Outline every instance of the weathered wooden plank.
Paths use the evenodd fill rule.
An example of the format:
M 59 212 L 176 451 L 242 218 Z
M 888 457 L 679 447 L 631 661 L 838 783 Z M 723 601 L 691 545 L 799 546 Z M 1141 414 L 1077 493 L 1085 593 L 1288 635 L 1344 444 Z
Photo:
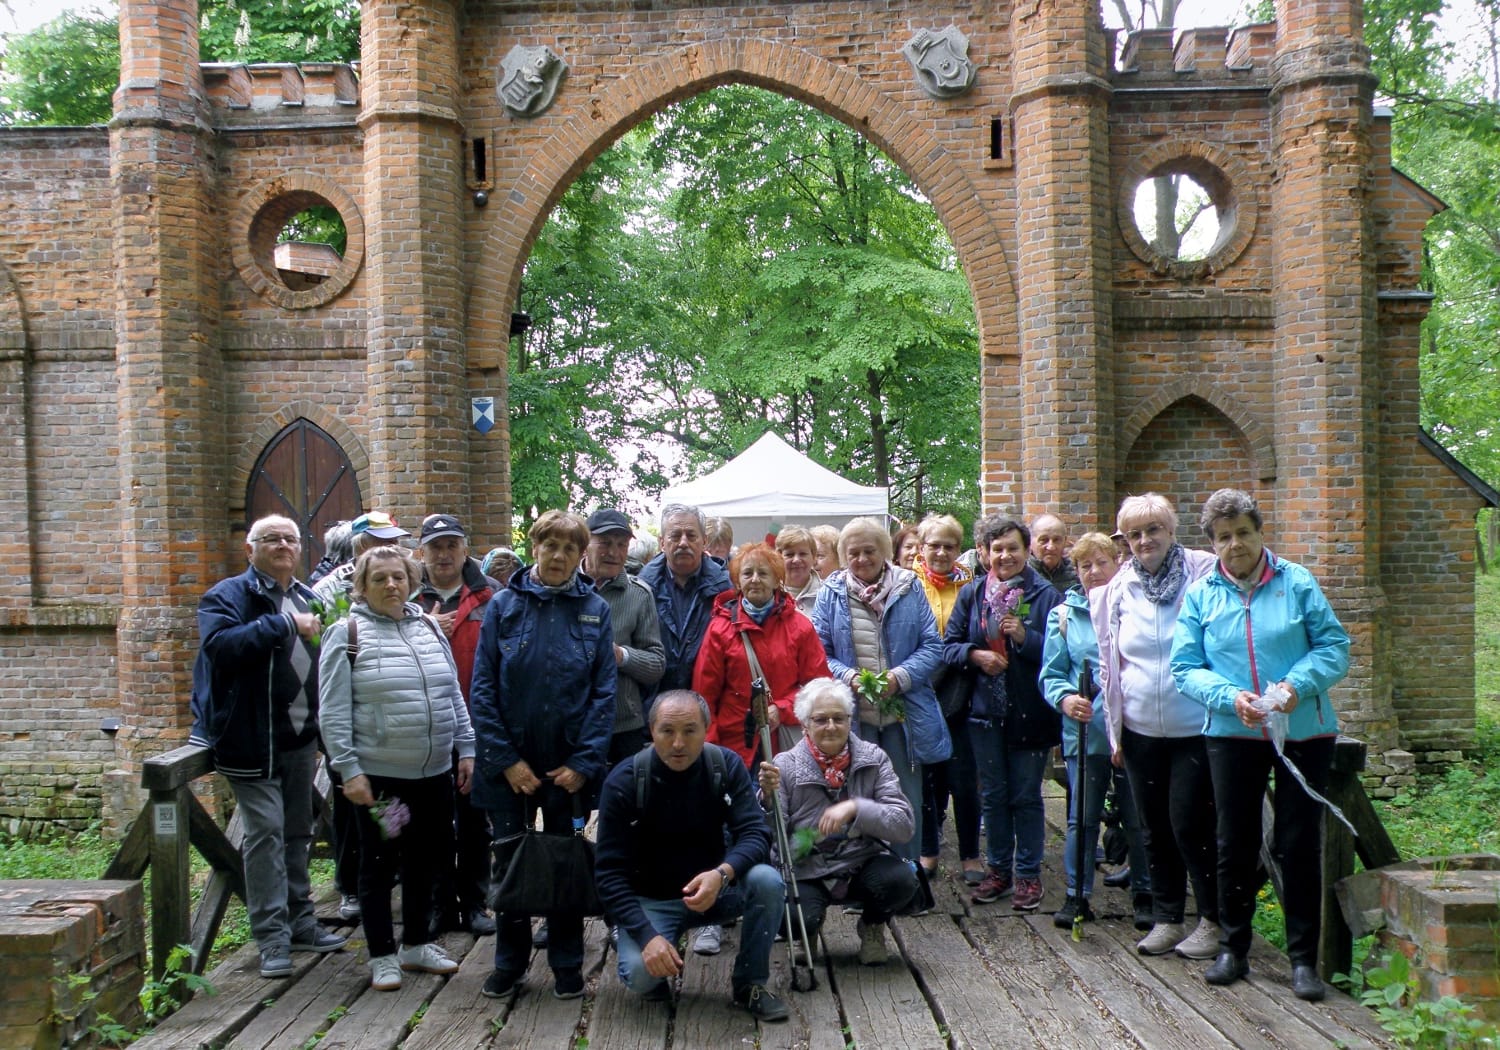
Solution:
M 200 993 L 146 1037 L 133 1045 L 151 1050 L 183 1050 L 224 1046 L 266 1008 L 266 1002 L 286 993 L 296 979 L 310 970 L 323 956 L 293 954 L 294 976 L 289 979 L 269 981 L 259 976 L 259 954 L 253 942 L 242 947 L 206 976 L 216 994 Z
M 1229 1045 L 1224 1035 L 1183 1002 L 1183 994 L 1199 993 L 1199 989 L 1184 980 L 1168 985 L 1141 969 L 1133 948 L 1134 929 L 1124 923 L 1129 948 L 1111 934 L 1109 927 L 1118 927 L 1118 920 L 1103 920 L 1085 925 L 1082 941 L 1072 942 L 1070 931 L 1060 930 L 1043 921 L 1031 926 L 1078 979 L 1086 995 L 1132 1033 L 1133 1044 L 1158 1050 L 1188 1050 Z
M 404 1050 L 469 1050 L 486 1045 L 500 1025 L 504 1023 L 510 1004 L 484 997 L 481 988 L 493 969 L 494 955 L 494 937 L 490 936 L 475 940 L 464 956 L 455 955 L 460 961 L 460 970 L 448 979 L 429 1005 L 420 1023 L 404 1044 Z
M 1068 1047 L 1129 1046 L 1129 1032 L 1124 1025 L 1098 1010 L 1086 990 L 1034 929 L 1033 924 L 1050 923 L 1050 916 L 1022 917 L 1015 914 L 998 918 L 989 913 L 960 923 L 980 950 L 1026 1028 L 1014 1030 L 1015 1046 L 1029 1045 L 1021 1041 L 1028 1028 L 1031 1043 L 1051 1048 Z
M 1390 1048 L 1396 1045 L 1378 1023 L 1372 1012 L 1352 998 L 1330 985 L 1327 998 L 1320 1003 L 1308 1003 L 1296 998 L 1291 989 L 1291 969 L 1289 960 L 1283 953 L 1262 939 L 1256 937 L 1250 956 L 1252 976 L 1292 1015 L 1308 1027 L 1322 1033 L 1330 1043 L 1349 1048 L 1366 1047 Z
M 672 1046 L 686 1050 L 698 1047 L 755 1045 L 757 1024 L 748 1012 L 732 1004 L 732 966 L 744 925 L 740 924 L 723 930 L 722 951 L 716 956 L 698 956 L 691 951 L 692 933 L 688 935 L 689 948 L 684 954 L 685 965 L 676 1007 Z
M 853 1050 L 843 1031 L 844 1021 L 832 989 L 832 983 L 826 961 L 826 953 L 820 938 L 816 938 L 814 972 L 818 986 L 810 991 L 793 991 L 791 985 L 791 964 L 785 943 L 777 943 L 772 951 L 771 986 L 785 997 L 794 1014 L 788 1026 L 761 1025 L 762 1048 L 791 1047 L 808 1050 Z
M 104 880 L 128 880 L 140 878 L 149 865 L 151 845 L 151 807 L 149 801 L 133 821 L 128 832 L 101 877 Z
M 1224 1035 L 1225 1045 L 1309 1050 L 1326 1049 L 1330 1044 L 1327 1037 L 1288 1011 L 1253 963 L 1250 978 L 1222 988 L 1209 986 L 1201 978 L 1208 964 L 1179 958 L 1174 955 L 1144 957 L 1136 954 L 1136 962 L 1142 972 L 1152 976 L 1181 997 L 1183 1004 Z M 1134 953 L 1135 930 L 1122 930 L 1116 923 L 1097 924 L 1099 932 L 1115 939 L 1124 952 Z
M 588 1050 L 665 1050 L 674 1009 L 670 1004 L 645 1002 L 627 990 L 618 978 L 613 949 L 607 949 L 600 970 L 591 1009 L 586 1017 Z
M 1019 1042 L 1007 1042 L 1005 1032 L 1025 1033 L 1025 1023 L 981 959 L 963 937 L 952 916 L 935 914 L 926 916 L 893 920 L 894 938 L 907 965 L 918 974 L 931 1002 L 931 1010 L 939 1024 L 947 1029 L 953 1050 L 1011 1045 L 1032 1045 L 1029 1033 Z M 895 958 L 890 965 L 900 965 Z
M 445 978 L 434 974 L 405 973 L 401 989 L 394 991 L 362 994 L 352 1003 L 348 1011 L 333 1024 L 318 1045 L 319 1050 L 392 1050 L 403 1042 L 408 1032 L 415 1027 L 419 1017 L 444 984 Z
M 524 992 L 516 1001 L 492 1045 L 496 1048 L 555 1047 L 571 1046 L 573 1040 L 582 1029 L 581 1018 L 586 999 L 559 1001 L 553 994 L 554 982 L 544 949 L 534 951 L 525 979 Z M 585 978 L 589 977 L 589 963 L 602 957 L 601 947 L 605 934 L 602 923 L 591 920 L 585 924 Z
M 862 966 L 857 960 L 858 942 L 856 917 L 834 909 L 824 921 L 823 940 L 829 962 L 833 991 L 838 997 L 849 1033 L 858 1046 L 876 1048 L 926 1048 L 944 1045 L 945 1041 L 925 997 L 909 969 L 897 962 L 875 967 Z
M 326 961 L 317 965 L 278 997 L 273 1005 L 257 1016 L 253 1029 L 242 1032 L 232 1042 L 233 1050 L 302 1050 L 313 1038 L 332 1026 L 338 1016 L 362 994 L 381 994 L 369 991 L 370 971 L 359 954 L 346 951 L 332 954 Z

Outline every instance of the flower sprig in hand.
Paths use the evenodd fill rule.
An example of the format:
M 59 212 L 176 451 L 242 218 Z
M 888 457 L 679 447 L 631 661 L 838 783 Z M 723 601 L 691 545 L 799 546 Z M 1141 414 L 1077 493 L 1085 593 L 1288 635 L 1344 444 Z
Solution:
M 856 691 L 859 697 L 872 705 L 883 719 L 904 720 L 905 715 L 904 698 L 898 693 L 889 692 L 891 678 L 888 671 L 874 671 L 867 669 L 861 669 L 856 679 Z
M 311 645 L 318 647 L 323 631 L 348 615 L 351 604 L 347 595 L 341 592 L 332 600 L 326 602 L 319 598 L 313 598 L 309 603 L 309 609 L 319 620 L 319 632 L 309 640 Z
M 369 808 L 370 816 L 378 825 L 382 838 L 388 840 L 398 837 L 403 827 L 410 822 L 411 816 L 409 808 L 398 798 L 378 799 Z

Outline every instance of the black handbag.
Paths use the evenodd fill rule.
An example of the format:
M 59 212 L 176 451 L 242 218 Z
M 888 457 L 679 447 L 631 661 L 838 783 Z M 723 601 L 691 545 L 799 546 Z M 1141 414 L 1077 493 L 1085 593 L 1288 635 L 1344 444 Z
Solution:
M 526 831 L 494 843 L 496 850 L 514 843 L 514 851 L 503 877 L 493 891 L 491 905 L 496 914 L 537 915 L 568 913 L 596 916 L 604 914 L 594 879 L 594 846 L 583 834 L 582 792 L 574 793 L 574 830 L 570 833 L 540 832 L 534 829 L 535 808 L 528 803 Z

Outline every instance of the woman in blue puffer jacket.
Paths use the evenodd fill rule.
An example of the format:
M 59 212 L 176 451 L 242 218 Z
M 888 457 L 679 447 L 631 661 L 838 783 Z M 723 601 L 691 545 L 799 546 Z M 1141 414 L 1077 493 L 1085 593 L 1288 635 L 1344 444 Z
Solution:
M 1207 709 L 1207 749 L 1217 814 L 1220 953 L 1204 977 L 1211 984 L 1229 984 L 1247 974 L 1258 878 L 1256 874 L 1262 839 L 1262 803 L 1272 768 L 1276 770 L 1273 855 L 1282 868 L 1287 947 L 1297 997 L 1316 1001 L 1326 994 L 1316 969 L 1322 896 L 1321 807 L 1288 768 L 1293 764 L 1314 792 L 1325 793 L 1338 729 L 1327 691 L 1348 673 L 1350 639 L 1307 569 L 1278 558 L 1264 546 L 1261 514 L 1253 497 L 1237 489 L 1220 489 L 1207 499 L 1199 520 L 1219 559 L 1214 571 L 1189 587 L 1176 626 L 1170 666 L 1179 691 Z M 1279 688 L 1285 695 L 1278 718 L 1285 718 L 1284 757 L 1278 759 L 1260 698 Z
M 881 747 L 889 755 L 908 801 L 920 805 L 923 765 L 945 761 L 951 756 L 952 743 L 930 680 L 942 661 L 942 643 L 931 608 L 915 574 L 892 563 L 893 540 L 881 523 L 870 518 L 856 518 L 843 528 L 838 542 L 846 567 L 828 576 L 814 606 L 813 622 L 828 657 L 829 671 L 857 694 L 861 669 L 885 674 L 887 697 L 899 698 L 902 715 L 883 712 L 865 698 L 859 700 L 855 732 L 863 739 Z M 898 848 L 902 856 L 916 863 L 921 840 L 919 812 L 917 834 Z

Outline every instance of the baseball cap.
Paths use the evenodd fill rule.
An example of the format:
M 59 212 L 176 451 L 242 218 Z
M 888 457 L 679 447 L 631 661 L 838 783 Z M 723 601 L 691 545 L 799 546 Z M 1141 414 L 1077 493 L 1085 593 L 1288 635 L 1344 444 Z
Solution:
M 439 537 L 452 536 L 466 538 L 466 533 L 460 521 L 451 515 L 435 514 L 425 519 L 422 525 L 420 536 L 420 544 L 424 545 L 430 541 Z
M 629 520 L 624 513 L 618 510 L 606 508 L 602 508 L 593 512 L 587 519 L 587 528 L 592 535 L 600 535 L 612 532 L 622 531 L 633 535 L 633 529 Z
M 366 534 L 381 539 L 397 539 L 411 535 L 408 531 L 399 527 L 394 518 L 385 512 L 372 511 L 355 518 L 351 526 L 351 534 L 356 536 Z

